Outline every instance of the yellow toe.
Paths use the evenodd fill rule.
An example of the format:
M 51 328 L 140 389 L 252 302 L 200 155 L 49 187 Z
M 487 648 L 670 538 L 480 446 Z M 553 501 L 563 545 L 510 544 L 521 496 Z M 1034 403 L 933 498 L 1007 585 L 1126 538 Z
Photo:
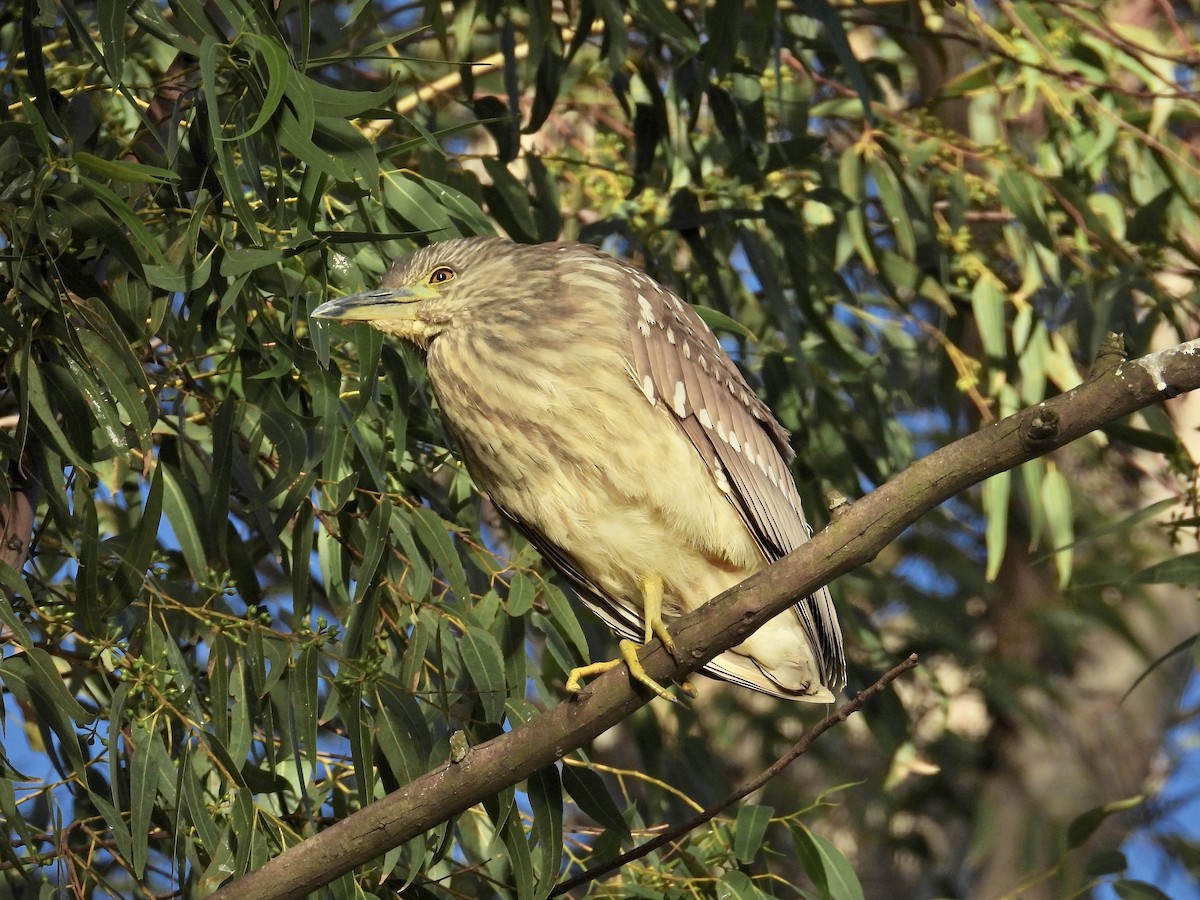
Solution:
M 659 696 L 671 702 L 675 702 L 675 698 L 669 692 L 655 681 L 645 670 L 638 658 L 639 645 L 630 640 L 621 640 L 619 646 L 623 660 L 626 664 L 633 679 L 650 689 Z
M 570 671 L 565 687 L 568 692 L 574 694 L 583 689 L 582 679 L 599 675 L 621 664 L 624 660 L 619 658 L 606 661 L 594 663 L 584 666 L 575 668 Z
M 565 688 L 570 694 L 578 694 L 583 688 L 583 679 L 599 675 L 623 663 L 628 667 L 632 679 L 648 688 L 661 697 L 671 702 L 676 702 L 672 694 L 656 682 L 645 670 L 638 658 L 639 645 L 633 641 L 621 640 L 618 645 L 622 656 L 616 659 L 594 663 L 573 669 L 569 673 Z

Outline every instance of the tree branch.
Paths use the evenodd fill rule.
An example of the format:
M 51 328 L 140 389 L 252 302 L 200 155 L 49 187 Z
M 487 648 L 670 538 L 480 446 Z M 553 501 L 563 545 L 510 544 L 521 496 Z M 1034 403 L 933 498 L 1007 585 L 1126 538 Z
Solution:
M 657 640 L 647 645 L 639 656 L 648 673 L 657 680 L 682 679 L 725 650 L 744 641 L 749 634 L 803 596 L 870 560 L 924 513 L 979 481 L 1063 446 L 1096 429 L 1150 405 L 1200 387 L 1200 341 L 1191 341 L 1106 370 L 1069 392 L 1012 415 L 929 455 L 849 508 L 842 517 L 791 554 L 676 622 L 672 631 L 684 664 L 678 665 Z M 260 869 L 231 882 L 213 896 L 220 899 L 300 897 L 520 781 L 598 736 L 651 699 L 633 686 L 623 665 L 592 682 L 586 690 L 521 726 L 468 751 L 459 762 L 446 764 L 288 849 Z

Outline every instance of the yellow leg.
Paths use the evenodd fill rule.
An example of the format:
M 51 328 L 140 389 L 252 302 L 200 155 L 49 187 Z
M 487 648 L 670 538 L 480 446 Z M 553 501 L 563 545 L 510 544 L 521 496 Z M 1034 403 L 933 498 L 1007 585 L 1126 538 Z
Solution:
M 582 689 L 582 679 L 603 673 L 623 662 L 628 666 L 632 678 L 654 691 L 657 695 L 673 702 L 675 698 L 648 675 L 637 657 L 638 647 L 633 641 L 623 640 L 619 643 L 621 654 L 620 658 L 573 669 L 569 674 L 566 688 L 568 692 L 576 693 Z M 663 584 L 661 576 L 651 575 L 642 580 L 639 584 L 643 599 L 644 639 L 647 644 L 654 637 L 658 637 L 672 657 L 678 661 L 676 646 L 662 619 Z M 697 692 L 690 682 L 686 680 L 680 684 L 681 690 L 690 697 L 695 697 Z
M 651 678 L 637 658 L 639 645 L 629 640 L 620 640 L 619 646 L 622 657 L 573 669 L 569 674 L 565 689 L 571 693 L 578 693 L 582 688 L 582 679 L 601 674 L 623 663 L 627 665 L 632 678 L 650 689 L 659 696 L 674 703 L 675 699 L 670 693 Z
M 649 643 L 653 637 L 658 637 L 673 658 L 678 661 L 675 642 L 668 632 L 662 617 L 663 585 L 661 576 L 653 575 L 641 580 L 640 587 L 643 599 L 644 631 L 644 642 Z
M 649 642 L 653 636 L 657 636 L 675 661 L 681 662 L 675 643 L 662 619 L 663 582 L 660 576 L 652 575 L 643 580 L 640 585 L 643 597 L 645 626 L 645 642 Z M 695 698 L 699 693 L 688 678 L 679 683 L 680 690 L 689 697 Z

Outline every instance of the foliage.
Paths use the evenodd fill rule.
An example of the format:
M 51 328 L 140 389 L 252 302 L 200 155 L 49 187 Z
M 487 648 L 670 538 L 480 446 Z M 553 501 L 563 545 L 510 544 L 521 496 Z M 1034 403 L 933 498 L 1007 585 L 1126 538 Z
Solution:
M 333 333 L 306 316 L 325 297 L 369 287 L 413 242 L 501 230 L 521 241 L 581 238 L 640 260 L 652 275 L 741 328 L 725 334 L 802 450 L 796 475 L 812 510 L 828 486 L 852 496 L 884 481 L 930 447 L 1075 384 L 1110 330 L 1140 353 L 1163 331 L 1184 335 L 1196 320 L 1198 101 L 1180 71 L 1195 44 L 1195 18 L 1125 21 L 1083 4 L 932 6 L 633 2 L 385 4 L 26 3 L 0 16 L 5 118 L 0 123 L 0 424 L 0 510 L 24 492 L 38 503 L 31 561 L 0 568 L 5 711 L 0 808 L 10 830 L 0 861 L 13 891 L 43 876 L 83 896 L 180 890 L 198 896 L 451 756 L 455 735 L 474 745 L 558 700 L 565 671 L 610 647 L 604 630 L 580 615 L 535 553 L 480 506 L 429 401 L 414 353 L 361 327 Z M 594 886 L 598 895 L 854 896 L 879 878 L 915 896 L 964 890 L 996 841 L 980 796 L 1012 733 L 1038 732 L 1067 701 L 1081 655 L 1099 635 L 1138 651 L 1142 669 L 1164 650 L 1134 624 L 1154 597 L 1130 579 L 1173 554 L 1145 519 L 1172 510 L 1181 542 L 1197 522 L 1179 502 L 1151 505 L 1139 488 L 1157 478 L 1184 496 L 1193 467 L 1168 413 L 1154 409 L 1067 454 L 1029 464 L 926 518 L 880 563 L 837 584 L 852 651 L 852 689 L 893 658 L 917 649 L 930 664 L 900 697 L 885 698 L 774 788 L 678 848 Z M 338 897 L 415 885 L 423 896 L 547 894 L 562 867 L 602 859 L 756 770 L 796 737 L 809 712 L 707 684 L 692 709 L 651 708 L 593 746 L 332 885 Z M 1062 851 L 1016 862 L 1008 884 L 1049 879 L 1065 892 L 1126 871 L 1107 823 L 1135 785 L 1030 824 L 1029 840 Z M 1196 584 L 1196 557 L 1182 556 L 1142 581 Z M 1015 564 L 1040 593 L 1004 608 Z M 1195 846 L 1182 842 L 1171 856 L 1194 867 Z M 810 810 L 808 798 L 860 781 Z

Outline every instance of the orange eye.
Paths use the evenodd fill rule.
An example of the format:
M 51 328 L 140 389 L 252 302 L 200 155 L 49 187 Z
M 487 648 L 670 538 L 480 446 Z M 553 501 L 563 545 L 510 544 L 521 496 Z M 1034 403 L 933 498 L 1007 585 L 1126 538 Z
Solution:
M 455 276 L 455 272 L 449 266 L 439 266 L 431 272 L 428 281 L 429 285 L 437 285 L 444 284 L 452 280 Z

